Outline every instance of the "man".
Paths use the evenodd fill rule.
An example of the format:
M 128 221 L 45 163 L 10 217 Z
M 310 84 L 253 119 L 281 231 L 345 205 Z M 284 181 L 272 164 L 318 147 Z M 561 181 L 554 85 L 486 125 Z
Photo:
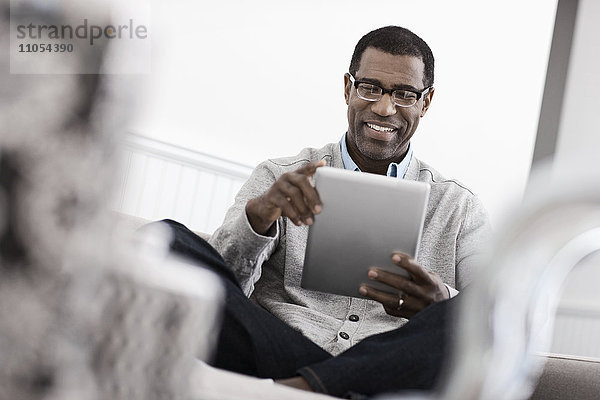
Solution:
M 222 225 L 209 242 L 221 255 L 203 253 L 204 260 L 221 274 L 230 267 L 237 279 L 229 279 L 226 319 L 217 354 L 216 366 L 256 376 L 289 379 L 281 382 L 289 385 L 336 395 L 352 392 L 371 394 L 404 388 L 430 388 L 439 372 L 446 318 L 440 307 L 421 313 L 428 306 L 453 296 L 469 282 L 479 244 L 488 231 L 488 222 L 484 208 L 474 194 L 456 181 L 447 179 L 414 156 L 410 141 L 433 99 L 434 57 L 424 41 L 406 29 L 390 26 L 368 33 L 357 43 L 348 73 L 344 75 L 344 94 L 348 109 L 348 130 L 339 143 L 329 144 L 320 149 L 304 149 L 296 156 L 266 161 L 258 166 L 238 194 Z M 300 285 L 308 228 L 322 208 L 318 194 L 309 179 L 323 165 L 427 182 L 431 189 L 418 261 L 399 253 L 392 257 L 396 265 L 409 271 L 413 280 L 372 267 L 368 277 L 405 292 L 402 298 L 364 285 L 359 290 L 367 299 L 352 298 L 305 290 Z M 182 253 L 194 256 L 197 251 L 190 246 L 178 246 Z M 252 308 L 239 292 L 239 288 L 260 307 Z M 425 350 L 407 357 L 407 350 L 412 347 Z M 183 242 L 190 238 L 174 225 Z M 402 204 L 398 205 L 392 212 L 402 212 Z M 397 329 L 414 317 L 405 328 Z

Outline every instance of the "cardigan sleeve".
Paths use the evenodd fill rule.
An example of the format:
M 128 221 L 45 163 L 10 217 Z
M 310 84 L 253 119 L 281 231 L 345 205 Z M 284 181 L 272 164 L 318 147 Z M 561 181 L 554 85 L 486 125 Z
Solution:
M 256 167 L 249 179 L 242 187 L 236 196 L 235 201 L 226 214 L 223 224 L 212 235 L 209 242 L 221 255 L 233 271 L 238 279 L 245 294 L 249 297 L 254 289 L 254 285 L 261 275 L 261 266 L 273 253 L 278 244 L 281 219 L 276 222 L 265 235 L 260 235 L 253 230 L 248 220 L 245 210 L 246 203 L 251 199 L 258 197 L 268 190 L 275 180 L 274 173 L 268 168 L 270 162 L 266 161 Z
M 456 279 L 457 289 L 462 290 L 471 282 L 475 272 L 479 269 L 484 252 L 488 246 L 492 230 L 488 214 L 483 204 L 477 196 L 473 195 L 468 202 L 465 215 L 458 234 L 456 245 Z

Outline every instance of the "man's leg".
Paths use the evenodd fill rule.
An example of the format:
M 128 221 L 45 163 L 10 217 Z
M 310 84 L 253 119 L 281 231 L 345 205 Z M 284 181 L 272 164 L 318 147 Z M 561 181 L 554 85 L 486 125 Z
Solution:
M 183 225 L 171 220 L 160 221 L 170 226 L 173 236 L 171 248 L 173 253 L 195 262 L 216 273 L 221 277 L 226 290 L 226 297 L 224 317 L 213 366 L 227 370 L 257 377 L 279 379 L 294 376 L 299 368 L 325 360 L 332 356 L 304 336 L 247 298 L 242 291 L 233 273 L 217 251 L 204 240 L 193 233 Z
M 336 396 L 344 396 L 351 392 L 369 395 L 412 389 L 429 390 L 434 388 L 447 359 L 453 331 L 452 317 L 460 299 L 455 298 L 431 306 L 416 315 L 403 327 L 367 338 L 338 356 L 299 369 L 298 373 L 305 378 L 316 391 Z
M 346 396 L 349 392 L 360 393 L 368 395 L 408 389 L 432 389 L 439 376 L 446 356 L 452 315 L 457 303 L 454 299 L 431 306 L 414 317 L 401 328 L 367 338 L 340 355 L 333 357 L 301 334 L 246 298 L 231 271 L 217 252 L 207 243 L 182 225 L 173 221 L 165 220 L 174 233 L 174 239 L 171 245 L 173 252 L 197 262 L 220 275 L 223 279 L 227 292 L 227 298 L 224 322 L 220 337 L 214 366 L 236 372 L 259 377 L 279 379 L 301 375 L 315 391 L 337 396 Z

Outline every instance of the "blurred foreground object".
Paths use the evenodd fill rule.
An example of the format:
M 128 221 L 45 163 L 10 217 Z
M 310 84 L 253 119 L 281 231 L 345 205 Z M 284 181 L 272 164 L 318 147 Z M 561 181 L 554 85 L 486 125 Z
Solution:
M 536 388 L 549 352 L 562 286 L 570 272 L 585 258 L 600 251 L 600 184 L 600 177 L 597 172 L 574 174 L 564 170 L 553 174 L 550 166 L 541 167 L 533 174 L 530 189 L 523 203 L 496 233 L 492 247 L 483 263 L 479 275 L 462 294 L 460 313 L 457 318 L 457 331 L 450 362 L 446 367 L 446 375 L 435 393 L 392 396 L 383 396 L 382 399 L 506 400 L 530 398 Z M 584 388 L 578 388 L 578 393 L 586 393 L 587 398 L 597 398 L 594 388 L 600 385 L 595 376 Z M 569 387 L 555 389 L 552 398 L 570 398 Z M 552 373 L 562 373 L 553 358 Z M 597 370 L 598 366 L 590 365 L 591 371 Z
M 1 59 L 0 136 L 0 355 L 0 399 L 33 399 L 185 399 L 189 397 L 190 379 L 196 357 L 206 359 L 216 335 L 222 292 L 219 280 L 210 273 L 171 258 L 168 254 L 168 233 L 150 228 L 135 241 L 115 229 L 116 219 L 104 207 L 109 202 L 117 165 L 114 136 L 119 133 L 130 105 L 118 96 L 130 89 L 115 76 L 93 74 L 83 75 L 8 75 L 9 56 L 3 52 Z M 85 1 L 14 1 L 20 8 L 12 17 L 54 24 L 69 22 L 74 10 L 84 10 L 87 17 L 105 23 L 108 11 Z M 95 63 L 98 72 L 107 49 L 100 46 L 96 57 L 75 60 L 65 57 L 65 62 Z M 0 0 L 0 25 L 8 26 L 9 0 Z M 9 41 L 7 30 L 0 30 L 0 45 L 6 50 Z
M 500 229 L 481 275 L 465 293 L 459 318 L 458 342 L 443 398 L 452 399 L 526 399 L 531 395 L 541 374 L 545 359 L 540 355 L 549 352 L 555 318 L 562 286 L 571 270 L 584 258 L 600 250 L 600 186 L 589 182 L 599 182 L 598 173 L 572 174 L 564 170 L 554 174 L 547 164 L 538 168 L 533 175 L 528 195 L 513 217 Z

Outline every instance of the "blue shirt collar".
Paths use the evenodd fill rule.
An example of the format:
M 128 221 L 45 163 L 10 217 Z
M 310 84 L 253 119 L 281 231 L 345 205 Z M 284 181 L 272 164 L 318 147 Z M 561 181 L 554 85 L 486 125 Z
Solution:
M 390 163 L 387 172 L 387 176 L 393 177 L 404 178 L 408 169 L 409 164 L 412 158 L 412 146 L 409 142 L 409 147 L 406 155 L 403 160 L 399 163 Z M 360 171 L 359 167 L 356 164 L 352 159 L 347 149 L 346 140 L 346 132 L 342 137 L 340 141 L 341 155 L 343 163 L 345 169 L 356 171 Z

